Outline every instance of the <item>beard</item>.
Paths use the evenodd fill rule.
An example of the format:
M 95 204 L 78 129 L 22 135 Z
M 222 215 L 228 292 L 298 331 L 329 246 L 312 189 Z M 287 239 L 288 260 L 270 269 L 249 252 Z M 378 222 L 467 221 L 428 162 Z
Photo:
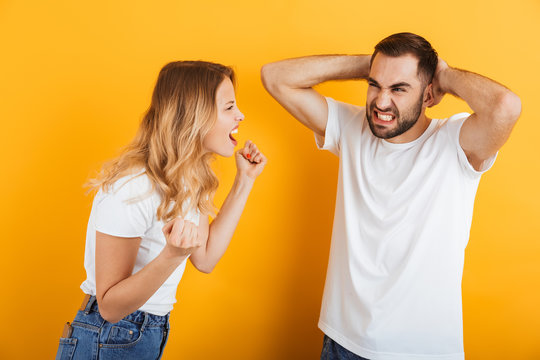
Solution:
M 389 129 L 383 125 L 374 124 L 372 117 L 373 110 L 377 107 L 374 100 L 369 106 L 366 103 L 366 116 L 371 130 L 374 136 L 384 139 L 389 139 L 400 135 L 406 132 L 416 124 L 422 111 L 423 99 L 423 91 L 422 94 L 419 98 L 416 104 L 407 109 L 402 116 L 397 108 L 393 106 L 385 109 L 378 109 L 382 112 L 392 113 L 395 117 L 396 123 L 396 127 Z

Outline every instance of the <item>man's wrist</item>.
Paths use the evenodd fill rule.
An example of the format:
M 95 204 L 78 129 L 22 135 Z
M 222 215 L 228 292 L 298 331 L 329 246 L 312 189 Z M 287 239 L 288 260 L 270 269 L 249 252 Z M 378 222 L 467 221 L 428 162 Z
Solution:
M 448 67 L 441 71 L 439 81 L 440 86 L 441 90 L 444 94 L 451 94 L 455 95 L 455 93 L 452 89 L 451 82 L 451 78 L 453 75 L 457 70 L 453 68 L 449 67 Z
M 369 76 L 371 59 L 371 55 L 354 55 L 357 59 L 357 77 L 358 79 L 367 80 Z

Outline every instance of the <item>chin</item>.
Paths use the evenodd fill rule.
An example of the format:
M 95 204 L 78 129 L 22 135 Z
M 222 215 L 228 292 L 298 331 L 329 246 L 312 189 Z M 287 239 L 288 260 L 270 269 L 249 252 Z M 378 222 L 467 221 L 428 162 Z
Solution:
M 223 157 L 230 157 L 234 155 L 234 148 L 230 149 L 216 149 L 216 151 L 214 151 L 215 154 Z

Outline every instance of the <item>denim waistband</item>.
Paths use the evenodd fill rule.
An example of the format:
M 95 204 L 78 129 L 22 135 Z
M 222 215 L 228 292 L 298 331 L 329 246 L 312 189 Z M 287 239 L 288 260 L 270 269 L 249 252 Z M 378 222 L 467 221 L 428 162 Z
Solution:
M 169 313 L 163 316 L 152 314 L 138 310 L 121 319 L 128 321 L 148 327 L 164 327 L 169 328 Z M 88 301 L 83 311 L 86 313 L 95 312 L 99 313 L 98 304 L 95 296 L 90 296 Z

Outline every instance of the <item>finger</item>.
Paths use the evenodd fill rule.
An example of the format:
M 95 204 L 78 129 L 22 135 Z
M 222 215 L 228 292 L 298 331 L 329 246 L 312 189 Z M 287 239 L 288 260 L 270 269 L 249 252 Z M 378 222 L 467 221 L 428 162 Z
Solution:
M 265 155 L 264 157 L 264 154 L 261 153 L 260 155 L 261 157 L 262 158 L 260 163 L 258 164 L 262 164 L 264 167 L 267 163 L 267 159 Z
M 198 227 L 195 225 L 192 226 L 190 237 L 191 235 L 191 241 L 192 247 L 199 247 L 200 245 L 198 237 Z
M 257 146 L 252 142 L 251 141 L 249 148 L 251 153 L 254 153 L 252 152 L 257 151 Z
M 182 236 L 184 230 L 185 224 L 184 220 L 178 217 L 178 218 L 174 219 L 173 225 L 169 237 L 173 245 L 178 246 L 180 245 Z
M 259 151 L 257 147 L 254 143 L 251 143 L 249 149 L 249 155 L 248 159 L 253 163 L 254 162 L 254 158 L 258 155 Z
M 171 231 L 173 225 L 173 221 L 169 221 L 163 226 L 162 231 L 165 236 L 166 236 L 170 233 L 170 229 Z
M 190 234 L 191 243 L 193 247 L 197 247 L 200 246 L 198 232 L 198 226 L 194 224 L 193 223 Z
M 262 154 L 259 153 L 254 157 L 253 162 L 259 164 L 261 163 L 263 158 Z
M 246 140 L 245 144 L 244 145 L 243 149 L 246 154 L 249 152 L 250 147 L 252 143 L 250 140 Z
M 184 220 L 183 226 L 184 225 L 183 233 L 185 234 L 189 233 L 189 230 L 192 224 L 192 222 L 188 220 Z
M 247 150 L 247 145 L 246 143 L 243 147 L 236 151 L 235 155 L 242 157 L 242 158 L 246 158 Z
M 195 226 L 195 224 L 187 220 L 186 225 L 184 230 L 182 246 L 186 248 L 190 248 L 193 247 L 193 229 Z
M 261 153 L 257 150 L 258 151 L 253 151 L 251 154 L 251 162 L 253 163 L 257 163 L 256 158 L 257 160 L 257 158 L 260 154 Z
M 251 149 L 251 153 L 250 151 L 252 162 L 254 158 L 258 155 L 259 151 L 256 145 L 253 145 Z
M 243 155 L 246 159 L 250 160 L 252 157 L 251 151 L 251 147 L 253 143 L 249 140 L 247 140 L 244 147 L 243 151 Z
M 239 159 L 245 159 L 244 148 L 240 148 L 242 149 L 237 150 L 235 154 L 238 160 Z

